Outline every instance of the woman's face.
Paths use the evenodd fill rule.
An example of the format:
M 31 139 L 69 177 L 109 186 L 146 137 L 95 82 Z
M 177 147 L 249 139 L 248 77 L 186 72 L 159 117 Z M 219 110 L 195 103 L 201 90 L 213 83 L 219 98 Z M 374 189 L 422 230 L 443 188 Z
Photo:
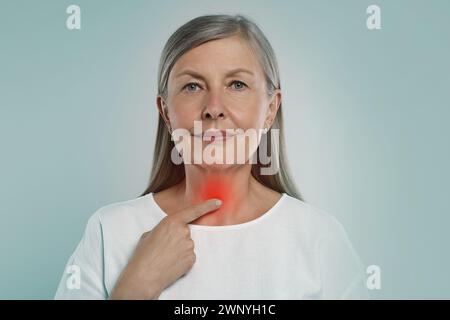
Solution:
M 239 37 L 235 36 L 223 39 L 210 41 L 188 51 L 176 61 L 169 76 L 168 85 L 168 95 L 165 101 L 159 96 L 157 100 L 158 108 L 166 123 L 173 130 L 182 128 L 188 130 L 193 135 L 195 121 L 200 121 L 203 133 L 208 130 L 241 129 L 245 131 L 252 128 L 258 132 L 264 128 L 270 128 L 276 115 L 281 99 L 281 93 L 277 89 L 273 95 L 268 95 L 264 73 L 256 55 L 252 51 L 247 42 Z M 237 135 L 224 140 L 217 139 L 213 141 L 200 137 L 203 151 L 210 143 L 218 143 L 225 148 L 232 139 L 236 139 Z M 255 148 L 247 146 L 245 158 L 247 159 L 253 153 Z M 239 142 L 232 148 L 236 150 Z M 192 140 L 198 138 L 191 135 Z

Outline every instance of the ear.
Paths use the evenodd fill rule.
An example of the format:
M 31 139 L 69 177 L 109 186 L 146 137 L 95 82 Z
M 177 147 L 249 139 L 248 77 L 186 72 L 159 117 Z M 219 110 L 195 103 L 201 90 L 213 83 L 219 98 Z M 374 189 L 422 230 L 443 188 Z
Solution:
M 170 133 L 171 129 L 171 126 L 170 121 L 168 115 L 168 110 L 167 105 L 164 99 L 159 95 L 158 95 L 156 100 L 157 108 L 160 114 L 169 130 Z
M 281 91 L 280 89 L 276 89 L 273 93 L 270 99 L 270 103 L 267 112 L 264 125 L 266 127 L 267 127 L 269 130 L 272 125 L 276 116 L 278 110 L 281 104 L 281 97 L 282 99 Z

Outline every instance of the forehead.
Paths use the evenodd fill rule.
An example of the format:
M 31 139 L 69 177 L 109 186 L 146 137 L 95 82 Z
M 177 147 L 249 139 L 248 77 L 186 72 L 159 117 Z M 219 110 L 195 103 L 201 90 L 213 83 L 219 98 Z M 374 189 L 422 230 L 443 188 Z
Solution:
M 256 74 L 262 74 L 263 72 L 256 54 L 252 49 L 247 41 L 238 36 L 234 36 L 227 38 L 209 41 L 188 51 L 179 58 L 174 65 L 171 74 L 176 74 L 177 72 L 186 68 L 207 72 L 213 70 L 216 72 L 226 71 L 231 69 L 242 68 L 249 69 Z

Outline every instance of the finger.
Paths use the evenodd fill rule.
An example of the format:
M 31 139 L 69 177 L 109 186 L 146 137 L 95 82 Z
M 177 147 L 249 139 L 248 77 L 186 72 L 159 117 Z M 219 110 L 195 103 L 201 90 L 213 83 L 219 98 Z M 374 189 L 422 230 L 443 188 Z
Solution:
M 204 202 L 197 205 L 192 206 L 183 210 L 176 214 L 176 217 L 181 219 L 186 224 L 197 219 L 198 218 L 207 213 L 217 209 L 221 206 L 222 202 L 218 199 L 211 199 L 209 200 Z

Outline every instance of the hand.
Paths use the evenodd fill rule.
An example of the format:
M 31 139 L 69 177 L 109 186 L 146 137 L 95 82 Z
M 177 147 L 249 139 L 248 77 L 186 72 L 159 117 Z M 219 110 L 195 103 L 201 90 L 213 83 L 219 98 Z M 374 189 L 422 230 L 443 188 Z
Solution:
M 221 206 L 221 201 L 217 199 L 211 199 L 200 204 L 191 206 L 164 218 L 151 230 L 142 234 L 140 239 L 130 260 L 120 276 L 109 299 L 157 299 L 162 291 L 190 270 L 195 262 L 196 258 L 194 251 L 194 242 L 191 238 L 190 230 L 188 224 L 207 213 L 217 209 Z

